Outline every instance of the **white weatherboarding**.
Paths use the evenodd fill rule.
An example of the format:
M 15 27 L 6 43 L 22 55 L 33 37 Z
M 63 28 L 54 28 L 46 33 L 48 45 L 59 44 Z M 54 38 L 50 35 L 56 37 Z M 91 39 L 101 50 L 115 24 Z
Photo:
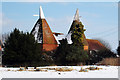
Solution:
M 45 19 L 45 18 L 41 5 L 40 7 L 39 11 L 40 10 L 39 14 L 39 18 L 44 19 Z

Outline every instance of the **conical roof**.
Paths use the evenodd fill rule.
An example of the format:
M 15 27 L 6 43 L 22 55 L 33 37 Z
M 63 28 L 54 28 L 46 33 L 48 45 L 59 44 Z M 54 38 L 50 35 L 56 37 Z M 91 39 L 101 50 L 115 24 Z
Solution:
M 79 18 L 79 10 L 77 8 L 74 18 L 74 20 L 80 21 Z
M 77 8 L 75 15 L 71 26 L 69 31 L 68 32 L 67 36 L 66 36 L 68 43 L 68 44 L 72 44 L 72 42 L 71 38 L 72 32 L 75 26 L 81 23 L 79 17 L 79 10 Z M 84 46 L 88 46 L 88 44 L 84 33 L 83 36 L 83 42 Z
M 37 42 L 43 44 L 43 49 L 47 50 L 48 51 L 56 48 L 57 44 L 58 46 L 56 39 L 55 41 L 55 37 L 54 37 L 52 32 L 47 22 L 43 13 L 42 7 L 40 5 L 40 11 L 39 18 L 31 32 L 31 34 L 33 34 L 35 38 L 36 41 L 37 39 Z
M 40 5 L 39 14 L 39 18 L 44 19 L 45 19 L 45 17 L 41 6 Z

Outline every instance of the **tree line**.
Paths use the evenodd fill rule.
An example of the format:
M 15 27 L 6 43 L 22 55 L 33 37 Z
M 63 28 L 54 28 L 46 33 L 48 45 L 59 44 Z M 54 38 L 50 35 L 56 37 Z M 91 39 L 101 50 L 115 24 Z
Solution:
M 67 39 L 64 39 L 60 40 L 60 43 L 58 48 L 54 51 L 48 51 L 50 52 L 43 51 L 41 46 L 35 39 L 33 35 L 27 32 L 25 33 L 16 28 L 13 30 L 5 41 L 4 46 L 4 50 L 2 56 L 3 65 L 10 66 L 40 66 L 57 65 L 80 65 L 81 63 L 86 65 L 87 64 L 92 64 L 90 65 L 97 63 L 103 59 L 109 57 L 116 57 L 116 56 L 111 50 L 107 49 L 98 51 L 99 52 L 92 51 L 92 53 L 89 53 L 89 51 L 85 51 L 84 48 L 83 39 L 83 35 L 85 30 L 83 29 L 84 25 L 83 26 L 81 22 L 72 22 L 74 23 L 70 26 L 74 28 L 71 30 L 72 36 L 71 34 L 71 39 L 73 43 L 72 44 L 68 44 Z M 120 51 L 118 48 L 118 52 Z

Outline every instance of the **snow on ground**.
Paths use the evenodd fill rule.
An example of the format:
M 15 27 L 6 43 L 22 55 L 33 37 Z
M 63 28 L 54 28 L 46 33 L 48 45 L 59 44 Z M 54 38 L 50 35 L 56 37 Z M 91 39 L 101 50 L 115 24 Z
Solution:
M 2 78 L 118 78 L 118 66 L 96 66 L 94 67 L 103 68 L 99 70 L 88 70 L 88 72 L 79 72 L 81 68 L 82 67 L 84 69 L 90 67 L 90 66 L 48 66 L 44 67 L 37 67 L 40 68 L 61 68 L 65 67 L 73 69 L 72 71 L 64 72 L 57 71 L 53 70 L 47 70 L 47 72 L 44 71 L 16 71 L 20 69 L 18 68 L 7 68 L 1 67 L 0 70 L 0 75 L 2 75 Z M 30 70 L 30 67 L 29 69 Z M 32 70 L 32 67 L 31 69 Z M 11 71 L 8 71 L 9 70 Z

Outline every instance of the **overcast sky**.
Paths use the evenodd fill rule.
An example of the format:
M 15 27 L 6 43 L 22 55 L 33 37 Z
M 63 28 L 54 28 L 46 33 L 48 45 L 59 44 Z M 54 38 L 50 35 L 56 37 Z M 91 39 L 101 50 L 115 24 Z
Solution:
M 87 38 L 91 39 L 95 38 L 99 38 L 106 41 L 110 43 L 112 49 L 116 49 L 118 45 L 118 3 L 116 2 L 65 2 L 67 3 L 63 2 L 47 2 L 43 3 L 37 2 L 39 3 L 27 2 L 17 2 L 11 3 L 13 2 L 6 2 L 8 3 L 3 2 L 2 5 L 2 14 L 3 20 L 2 18 L 3 23 L 2 28 L 2 33 L 7 33 L 12 31 L 15 27 L 25 32 L 27 31 L 30 32 L 35 24 L 39 17 L 32 15 L 39 14 L 39 7 L 42 6 L 45 17 L 50 27 L 53 32 L 61 32 L 65 34 L 65 36 L 70 28 L 71 23 L 72 24 L 74 14 L 75 14 L 77 7 L 79 10 L 79 14 L 81 17 L 80 19 L 83 24 L 85 29 L 86 29 L 85 34 Z

